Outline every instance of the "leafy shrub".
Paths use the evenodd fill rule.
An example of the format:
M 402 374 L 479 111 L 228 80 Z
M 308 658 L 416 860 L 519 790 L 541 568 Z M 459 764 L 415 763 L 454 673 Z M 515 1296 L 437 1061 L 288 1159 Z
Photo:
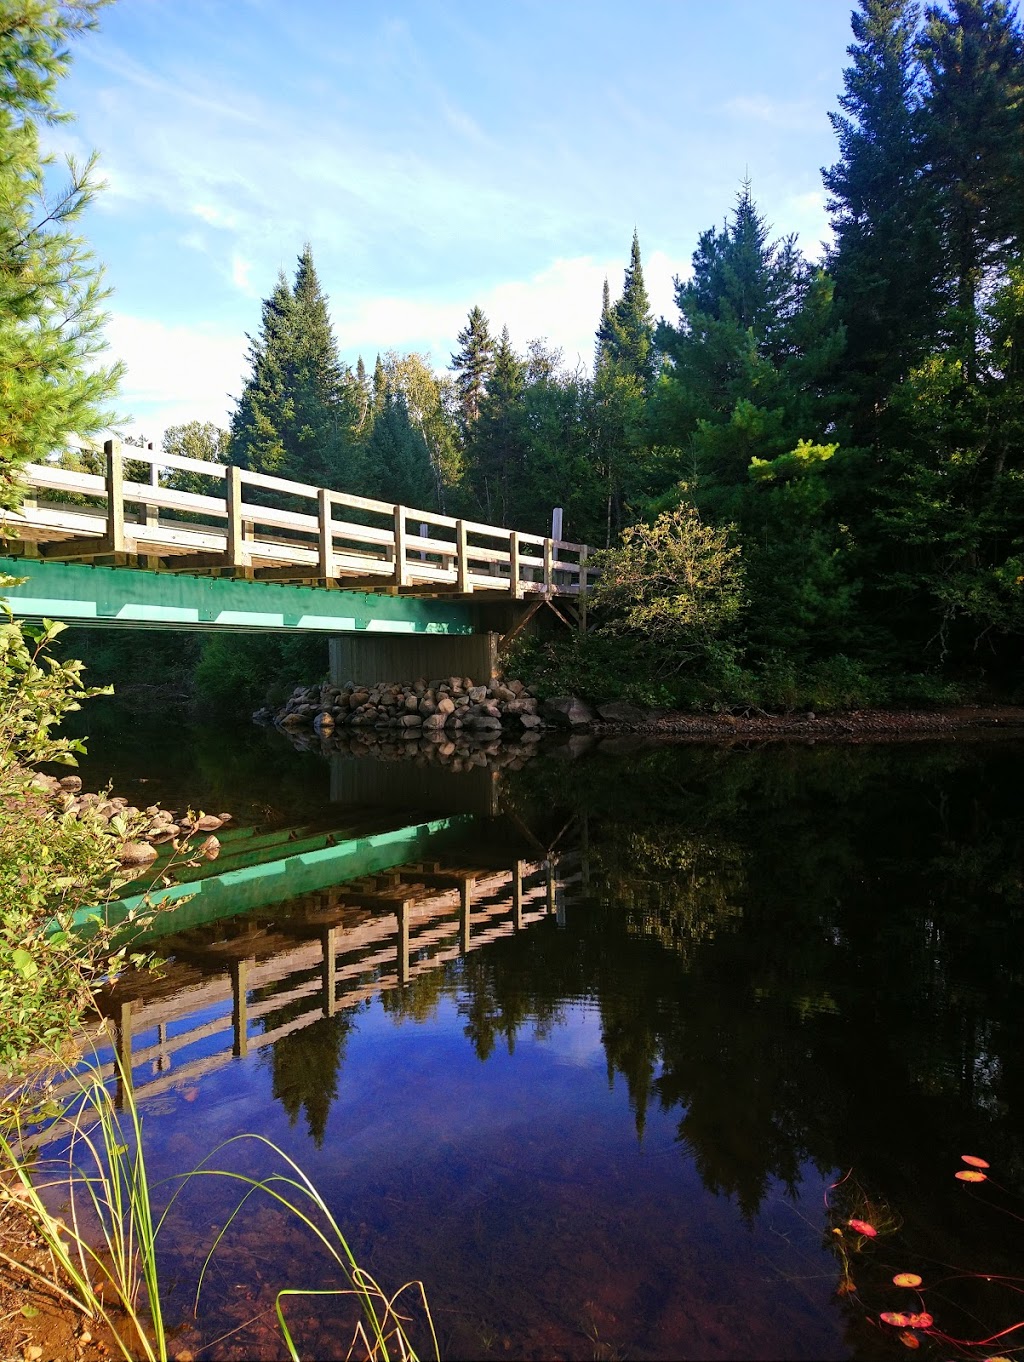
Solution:
M 117 966 L 109 932 L 99 930 L 87 946 L 70 934 L 70 917 L 80 906 L 100 902 L 130 877 L 120 871 L 117 848 L 138 830 L 133 822 L 118 814 L 109 825 L 98 816 L 76 817 L 38 788 L 32 768 L 42 763 L 76 765 L 75 753 L 83 751 L 81 740 L 57 737 L 52 730 L 86 698 L 101 692 L 85 688 L 79 661 L 57 662 L 46 650 L 65 626 L 45 621 L 41 628 L 18 625 L 1 601 L 8 621 L 0 626 L 0 902 L 3 906 L 0 929 L 0 1067 L 11 1069 L 38 1044 L 53 1049 L 71 1030 L 90 999 L 92 983 Z

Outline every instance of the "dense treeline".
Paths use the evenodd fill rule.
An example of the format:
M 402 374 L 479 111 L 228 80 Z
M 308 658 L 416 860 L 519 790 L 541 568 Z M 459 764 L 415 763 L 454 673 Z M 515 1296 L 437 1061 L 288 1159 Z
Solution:
M 246 467 L 535 531 L 547 530 L 552 505 L 564 506 L 567 537 L 613 546 L 625 527 L 669 511 L 662 546 L 703 531 L 706 554 L 741 553 L 743 606 L 701 650 L 658 646 L 654 674 L 664 698 L 786 703 L 951 695 L 950 679 L 971 690 L 1016 688 L 1024 613 L 1024 369 L 1024 40 L 1016 11 L 1003 0 L 952 0 L 921 12 L 907 0 L 860 0 L 837 114 L 838 160 L 823 172 L 834 238 L 820 263 L 806 259 L 793 235 L 774 238 L 746 182 L 725 222 L 699 236 L 688 277 L 676 280 L 677 319 L 654 321 L 635 235 L 620 297 L 604 290 L 591 373 L 571 370 L 540 340 L 520 355 L 477 306 L 472 309 L 444 375 L 420 355 L 380 355 L 372 372 L 340 363 L 310 249 L 302 252 L 293 284 L 280 277 L 249 346 L 250 375 L 231 422 L 228 457 Z M 599 691 L 605 674 L 651 678 L 652 639 L 639 626 L 535 662 L 556 682 Z M 668 570 L 664 591 L 686 594 L 686 575 Z M 645 564 L 658 577 L 666 563 L 655 544 Z
M 444 373 L 423 355 L 388 352 L 353 370 L 340 359 L 310 248 L 302 251 L 293 281 L 279 277 L 250 340 L 249 375 L 226 432 L 194 422 L 167 432 L 165 448 L 380 498 L 545 533 L 553 506 L 563 506 L 566 537 L 606 547 L 625 543 L 626 560 L 608 559 L 610 590 L 595 600 L 596 633 L 529 659 L 545 684 L 706 704 L 850 703 L 1020 691 L 1024 593 L 1024 40 L 1018 10 L 1006 0 L 945 0 L 921 10 L 912 0 L 858 0 L 835 128 L 838 158 L 823 173 L 833 236 L 820 261 L 806 257 L 794 236 L 774 236 L 746 182 L 722 223 L 700 234 L 688 276 L 676 280 L 677 317 L 657 321 L 651 313 L 636 234 L 620 295 L 595 299 L 596 343 L 592 369 L 571 368 L 542 340 L 521 354 L 479 307 L 472 308 Z M 694 584 L 728 599 L 693 609 Z

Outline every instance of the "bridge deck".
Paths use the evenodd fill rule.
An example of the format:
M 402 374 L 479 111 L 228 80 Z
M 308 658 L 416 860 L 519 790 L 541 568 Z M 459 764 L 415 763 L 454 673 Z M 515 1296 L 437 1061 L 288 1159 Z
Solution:
M 494 592 L 517 600 L 529 596 L 584 596 L 592 576 L 586 546 L 338 492 L 224 465 L 122 447 L 112 440 L 104 447 L 105 473 L 78 472 L 52 464 L 31 464 L 23 471 L 30 495 L 18 511 L 2 513 L 0 535 L 27 557 L 142 567 L 158 571 L 219 575 L 375 592 L 457 597 Z M 159 484 L 159 470 L 170 468 L 206 480 L 211 494 L 173 489 Z M 148 466 L 148 483 L 125 478 L 128 461 Z

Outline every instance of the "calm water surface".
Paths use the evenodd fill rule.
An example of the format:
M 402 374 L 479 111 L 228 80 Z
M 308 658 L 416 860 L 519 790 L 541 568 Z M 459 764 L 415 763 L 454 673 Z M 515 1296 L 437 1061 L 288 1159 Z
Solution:
M 866 746 L 564 745 L 497 776 L 294 751 L 278 733 L 213 731 L 131 720 L 96 732 L 84 773 L 138 799 L 234 810 L 239 824 L 272 829 L 359 825 L 369 809 L 401 828 L 433 814 L 457 813 L 448 834 L 415 861 L 438 876 L 412 925 L 406 962 L 394 911 L 329 887 L 169 935 L 163 979 L 126 981 L 107 1006 L 141 1008 L 131 1043 L 152 1175 L 172 1178 L 238 1132 L 260 1132 L 293 1156 L 325 1196 L 362 1264 L 392 1290 L 413 1277 L 425 1282 L 445 1358 L 873 1358 L 905 1355 L 896 1330 L 877 1323 L 880 1311 L 928 1309 L 945 1338 L 921 1335 L 921 1354 L 986 1356 L 1024 1342 L 1024 1329 L 986 1348 L 965 1348 L 1019 1321 L 1024 1257 L 1024 798 L 1020 744 L 1011 740 Z M 217 1252 L 196 1325 L 188 1324 L 199 1265 L 237 1200 L 238 1185 L 206 1179 L 185 1189 L 166 1224 L 165 1271 L 182 1347 L 199 1348 L 234 1329 L 208 1356 L 284 1357 L 271 1314 L 275 1289 L 337 1284 L 308 1236 L 264 1200 L 249 1203 Z M 288 1307 L 304 1356 L 345 1355 L 347 1303 L 317 1297 Z M 269 1173 L 273 1158 L 244 1143 L 217 1155 L 217 1165 Z M 460 902 L 451 871 L 475 875 L 469 950 L 460 950 Z M 953 1178 L 964 1152 L 992 1162 L 991 1182 L 972 1188 Z M 919 1272 L 923 1295 L 891 1285 L 897 1271 Z M 880 1230 L 870 1243 L 847 1228 L 856 1217 Z M 984 1275 L 1016 1274 L 1018 1291 Z M 337 972 L 325 983 L 325 940 Z

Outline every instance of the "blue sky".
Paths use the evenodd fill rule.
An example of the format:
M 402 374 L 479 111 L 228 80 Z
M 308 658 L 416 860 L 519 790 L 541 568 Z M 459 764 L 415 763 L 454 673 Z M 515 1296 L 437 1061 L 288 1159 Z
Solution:
M 443 368 L 470 307 L 476 303 L 521 346 L 540 335 L 589 366 L 604 275 L 618 291 L 636 225 L 655 312 L 672 316 L 672 275 L 685 272 L 699 231 L 723 219 L 745 172 L 776 233 L 796 231 L 807 254 L 817 254 L 827 231 L 819 169 L 836 157 L 827 112 L 836 107 L 849 38 L 849 0 L 641 0 L 632 9 L 602 0 L 360 0 L 122 0 L 103 13 L 101 30 L 75 44 L 75 63 L 62 98 L 77 120 L 49 134 L 55 151 L 99 151 L 107 186 L 82 223 L 112 285 L 110 346 L 129 366 L 120 406 L 152 439 L 167 424 L 195 417 L 225 423 L 245 376 L 245 332 L 259 328 L 259 302 L 309 239 L 330 306 L 341 353 L 350 363 L 388 348 L 426 352 Z

